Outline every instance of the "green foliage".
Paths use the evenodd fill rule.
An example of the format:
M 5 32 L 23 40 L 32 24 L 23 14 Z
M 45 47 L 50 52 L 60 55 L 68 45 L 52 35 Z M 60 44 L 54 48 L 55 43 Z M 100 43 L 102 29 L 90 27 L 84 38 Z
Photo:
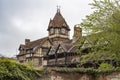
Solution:
M 84 37 L 80 38 L 79 39 L 79 40 L 77 44 L 74 44 L 78 47 L 82 47 L 84 43 L 85 39 Z M 78 50 L 80 49 L 76 50 L 76 53 L 81 53 L 82 50 Z
M 116 68 L 106 69 L 101 69 L 87 68 L 58 68 L 60 67 L 54 69 L 54 71 L 61 73 L 69 73 L 67 74 L 74 73 L 72 74 L 76 73 L 85 74 L 90 74 L 95 76 L 96 77 L 100 76 L 101 75 L 107 75 L 113 72 L 114 72 L 118 71 L 116 72 L 120 71 L 120 68 Z M 105 65 L 106 65 L 106 64 L 105 63 Z M 107 64 L 107 66 L 108 66 L 108 65 Z
M 101 63 L 98 69 L 104 70 L 102 69 L 108 69 L 109 70 L 113 68 L 112 65 L 111 65 L 107 63 Z
M 104 60 L 107 59 L 117 60 L 115 61 L 120 62 L 120 53 L 119 55 L 120 51 L 120 0 L 92 0 L 95 1 L 91 4 L 90 4 L 94 10 L 95 11 L 91 14 L 87 16 L 86 17 L 81 24 L 81 25 L 86 32 L 88 36 L 85 41 L 86 41 L 92 46 L 91 49 L 87 55 L 83 55 L 82 57 L 83 62 L 85 62 L 86 57 L 89 60 L 96 60 L 100 59 Z M 120 63 L 117 64 L 120 65 Z M 80 43 L 79 45 L 81 45 Z
M 15 61 L 7 59 L 0 59 L 0 80 L 9 80 L 7 79 L 12 80 L 34 80 L 36 78 L 40 77 L 42 72 L 43 71 L 38 70 L 34 68 L 31 68 L 25 65 L 19 63 Z
M 111 60 L 115 60 L 116 59 L 116 55 L 112 53 L 106 52 L 98 52 L 94 53 L 89 53 L 85 55 L 83 55 L 80 57 L 81 61 L 80 60 L 81 64 L 83 64 L 87 62 L 91 62 L 96 61 L 97 64 L 97 61 L 102 60 L 100 61 Z
M 35 68 L 34 62 L 33 61 L 29 61 L 29 62 L 24 63 L 24 65 L 28 66 L 28 67 L 33 69 L 34 68 Z
M 87 74 L 91 73 L 94 73 L 94 69 L 92 68 L 57 68 L 53 70 L 58 72 L 65 73 L 89 73 Z

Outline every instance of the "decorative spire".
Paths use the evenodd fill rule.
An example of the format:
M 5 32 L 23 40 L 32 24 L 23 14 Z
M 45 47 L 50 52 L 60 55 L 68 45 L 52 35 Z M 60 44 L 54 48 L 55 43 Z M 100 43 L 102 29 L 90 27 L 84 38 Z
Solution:
M 59 14 L 60 10 L 60 6 L 57 6 L 57 11 Z
M 48 26 L 48 30 L 47 28 L 48 31 L 51 27 L 58 28 L 62 28 L 63 26 L 67 29 L 70 30 L 70 29 L 65 20 L 61 14 L 60 10 L 60 6 L 57 6 L 57 12 L 52 20 L 51 19 Z

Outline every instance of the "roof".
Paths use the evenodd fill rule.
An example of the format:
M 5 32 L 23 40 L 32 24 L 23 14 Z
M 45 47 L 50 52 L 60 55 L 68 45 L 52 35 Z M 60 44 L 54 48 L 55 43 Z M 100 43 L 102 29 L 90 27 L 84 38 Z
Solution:
M 21 48 L 25 48 L 25 45 L 24 44 L 20 44 L 19 51 L 20 49 Z
M 27 45 L 25 46 L 28 48 L 33 48 L 37 46 L 42 46 L 43 42 L 47 40 L 48 38 L 49 37 L 45 37 L 31 42 Z
M 59 28 L 63 27 L 69 30 L 70 30 L 70 29 L 62 15 L 61 16 L 60 10 L 57 10 L 57 12 L 54 17 L 52 21 L 50 18 L 49 27 L 48 25 L 48 30 L 53 27 L 53 28 L 57 28 L 55 27 Z
M 71 42 L 64 42 L 62 43 L 61 44 L 61 45 L 64 49 L 67 53 L 68 51 L 73 45 Z
M 76 44 L 78 41 L 77 39 L 76 43 L 72 43 L 72 40 L 67 40 L 69 41 L 65 41 L 61 43 L 56 45 L 57 44 L 52 45 L 51 47 L 55 49 L 56 51 L 58 47 L 61 46 L 65 51 L 66 52 L 77 52 L 75 51 L 79 49 L 79 46 L 76 46 Z
M 44 42 L 48 40 L 49 41 L 52 43 L 49 38 L 50 37 L 45 37 L 34 41 L 32 41 L 25 45 L 22 44 L 19 46 L 25 49 L 35 49 L 39 47 L 43 47 Z

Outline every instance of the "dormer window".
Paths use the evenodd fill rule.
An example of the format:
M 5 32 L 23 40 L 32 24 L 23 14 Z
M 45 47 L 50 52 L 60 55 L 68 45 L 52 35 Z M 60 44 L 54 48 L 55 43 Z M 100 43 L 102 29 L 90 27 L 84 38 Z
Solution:
M 51 28 L 50 30 L 50 34 L 54 34 L 54 28 Z
M 65 34 L 66 31 L 65 28 L 62 28 L 61 31 L 62 34 Z

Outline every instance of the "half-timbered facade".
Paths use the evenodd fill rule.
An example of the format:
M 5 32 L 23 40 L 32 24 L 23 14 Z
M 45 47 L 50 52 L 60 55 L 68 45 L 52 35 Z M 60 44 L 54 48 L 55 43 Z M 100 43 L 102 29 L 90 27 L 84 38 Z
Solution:
M 60 44 L 56 45 L 52 45 L 49 49 L 47 54 L 46 55 L 45 57 L 44 55 L 44 60 L 46 60 L 47 64 L 44 66 L 54 67 L 54 66 L 58 67 L 56 66 L 61 67 L 76 67 L 79 62 L 79 58 L 80 58 L 78 53 L 75 51 L 80 47 L 76 46 L 75 47 L 75 43 L 73 43 L 69 41 L 70 42 L 64 42 Z
M 22 63 L 25 63 L 30 61 L 35 62 L 33 63 L 37 66 L 43 66 L 45 63 L 44 59 L 43 59 L 47 52 L 49 52 L 50 56 L 49 58 L 52 58 L 49 60 L 49 64 L 52 63 L 54 64 L 59 63 L 61 66 L 62 62 L 60 61 L 64 61 L 63 62 L 67 59 L 63 56 L 66 56 L 66 52 L 69 56 L 71 54 L 68 54 L 68 49 L 73 46 L 72 44 L 76 41 L 78 37 L 81 37 L 81 28 L 75 26 L 74 28 L 76 32 L 75 33 L 73 36 L 73 40 L 70 40 L 70 29 L 67 23 L 61 14 L 60 9 L 57 9 L 57 11 L 53 19 L 50 19 L 50 20 L 47 31 L 48 31 L 48 36 L 34 41 L 30 41 L 30 39 L 25 39 L 25 43 L 20 45 L 19 48 L 19 54 L 17 56 L 18 61 Z M 69 45 L 70 46 L 64 45 L 64 42 L 67 42 Z M 55 57 L 59 57 L 59 59 L 55 60 L 56 61 L 58 62 L 54 62 L 54 60 L 55 59 L 57 58 Z M 57 56 L 53 54 L 57 53 L 58 56 Z M 66 48 L 63 47 L 66 46 Z M 58 53 L 63 53 L 61 54 Z M 57 52 L 55 52 L 56 50 Z

